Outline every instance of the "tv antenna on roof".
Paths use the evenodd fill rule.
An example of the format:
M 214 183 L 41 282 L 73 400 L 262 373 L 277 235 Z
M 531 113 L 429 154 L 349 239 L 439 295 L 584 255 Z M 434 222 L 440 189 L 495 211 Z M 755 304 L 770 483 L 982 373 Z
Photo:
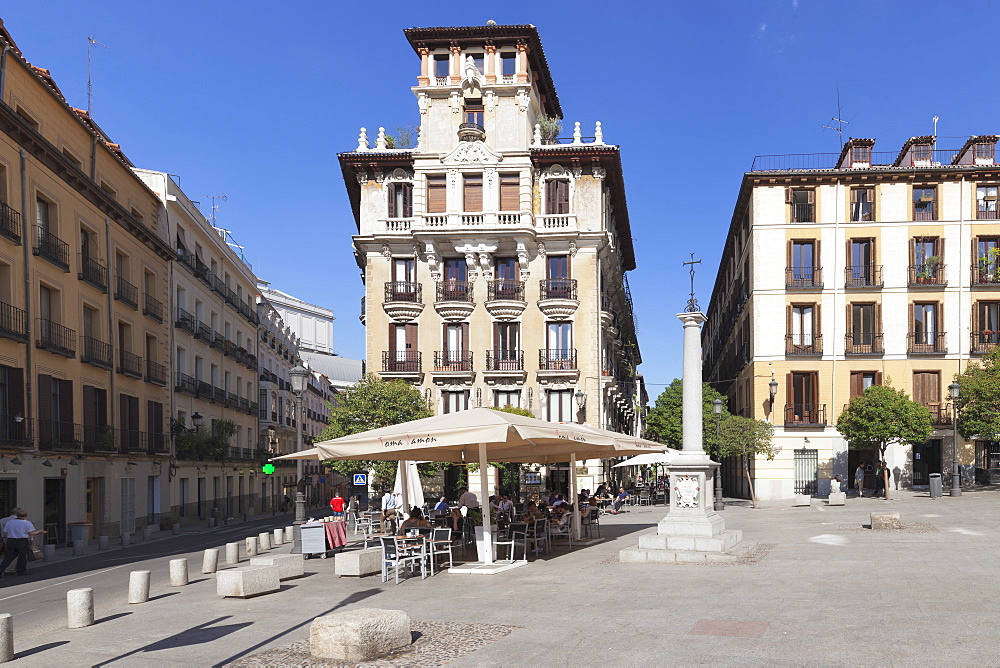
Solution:
M 96 40 L 93 34 L 87 37 L 88 42 L 87 61 L 87 73 L 88 77 L 87 86 L 87 115 L 92 117 L 92 106 L 93 90 L 92 83 L 91 60 L 91 53 L 93 45 L 98 45 L 109 49 L 110 47 Z
M 220 209 L 216 202 L 218 200 L 227 201 L 228 197 L 224 194 L 219 195 L 214 195 L 204 196 L 212 201 L 209 218 L 208 219 L 212 226 L 216 228 L 216 223 L 217 213 Z
M 837 125 L 823 125 L 823 129 L 829 129 L 837 131 L 839 136 L 840 146 L 843 146 L 843 132 L 844 126 L 849 124 L 850 121 L 842 119 L 843 114 L 842 112 L 843 108 L 841 104 L 839 86 L 837 88 L 837 112 L 835 116 L 831 117 L 830 121 Z

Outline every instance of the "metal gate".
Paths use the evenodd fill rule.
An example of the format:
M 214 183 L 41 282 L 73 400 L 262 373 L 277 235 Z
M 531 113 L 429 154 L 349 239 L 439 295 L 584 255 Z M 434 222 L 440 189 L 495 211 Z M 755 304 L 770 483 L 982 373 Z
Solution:
M 794 450 L 794 455 L 795 493 L 812 495 L 817 493 L 818 489 L 818 451 L 809 449 Z

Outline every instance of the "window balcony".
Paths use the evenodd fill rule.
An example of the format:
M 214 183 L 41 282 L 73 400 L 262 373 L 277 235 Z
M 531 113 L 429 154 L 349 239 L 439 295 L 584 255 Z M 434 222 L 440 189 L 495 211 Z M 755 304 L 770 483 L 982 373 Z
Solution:
M 994 198 L 994 200 L 979 200 L 977 210 L 977 220 L 1000 220 L 1000 209 L 996 206 L 997 202 Z
M 990 287 L 1000 286 L 1000 263 L 995 262 L 991 263 L 983 262 L 978 262 L 973 264 L 971 269 L 973 286 L 992 286 Z
M 135 309 L 138 309 L 138 290 L 136 286 L 128 281 L 120 275 L 116 275 L 116 287 L 114 297 L 117 300 Z
M 539 349 L 539 370 L 552 371 L 573 370 L 577 370 L 577 349 Z
M 106 292 L 108 287 L 108 270 L 106 265 L 94 258 L 85 256 L 81 252 L 80 257 L 80 270 L 78 274 L 78 278 L 92 285 L 103 292 Z
M 76 339 L 77 335 L 75 331 L 43 318 L 36 319 L 38 335 L 36 342 L 36 347 L 70 358 L 74 358 L 76 354 Z
M 481 141 L 485 140 L 486 136 L 485 128 L 481 125 L 477 123 L 460 123 L 458 131 L 458 136 L 460 141 Z
M 196 321 L 193 315 L 182 308 L 176 308 L 175 328 L 176 327 L 194 335 L 197 330 Z
M 27 342 L 28 337 L 27 332 L 27 319 L 25 311 L 4 302 L 0 302 L 0 337 L 11 339 L 23 343 Z
M 214 398 L 213 387 L 210 383 L 197 379 L 197 396 L 200 398 L 206 399 L 214 403 Z
M 154 362 L 151 360 L 146 360 L 146 368 L 145 381 L 153 384 L 162 386 L 166 385 L 166 368 L 164 365 Z
M 397 322 L 407 322 L 417 319 L 424 308 L 422 300 L 422 287 L 420 283 L 413 282 L 391 281 L 385 282 L 383 308 L 388 316 Z
M 226 405 L 227 401 L 227 395 L 226 391 L 222 388 L 216 387 L 212 387 L 212 393 L 213 401 L 218 404 Z
M 486 371 L 509 371 L 520 372 L 524 371 L 524 355 L 522 350 L 486 350 Z
M 144 442 L 140 431 L 136 429 L 116 429 L 116 439 L 119 446 L 119 451 L 123 454 L 145 454 Z
M 1000 331 L 984 329 L 971 334 L 971 353 L 976 354 L 983 354 L 988 352 L 1000 344 Z
M 827 424 L 826 409 L 826 404 L 786 404 L 784 411 L 784 427 L 825 427 Z
M 143 361 L 141 357 L 125 350 L 119 350 L 119 365 L 116 372 L 124 375 L 136 378 L 142 378 L 142 371 Z
M 786 335 L 786 356 L 810 356 L 823 354 L 822 334 L 797 334 L 797 335 Z
M 883 285 L 881 265 L 868 265 L 866 266 L 850 266 L 845 268 L 845 288 L 881 288 Z
M 213 331 L 208 325 L 198 320 L 197 326 L 197 330 L 195 334 L 196 338 L 199 338 L 207 344 L 211 345 L 213 341 Z
M 33 250 L 33 254 L 49 261 L 64 271 L 69 272 L 69 255 L 68 244 L 55 235 L 46 230 L 43 226 L 36 225 L 36 243 Z
M 144 301 L 143 314 L 158 322 L 163 322 L 164 307 L 162 303 L 146 292 L 144 295 Z
M 912 332 L 907 335 L 907 352 L 910 354 L 943 354 L 947 352 L 946 337 L 946 332 Z
M 179 372 L 175 372 L 175 391 L 193 396 L 197 396 L 198 392 L 198 383 L 195 378 L 186 374 Z
M 0 447 L 21 448 L 31 447 L 32 443 L 32 435 L 30 427 L 30 421 L 22 416 L 5 414 L 0 414 Z
M 148 454 L 165 454 L 170 452 L 170 442 L 167 436 L 164 432 L 147 432 L 142 435 L 146 443 Z
M 37 423 L 38 427 L 38 448 L 44 450 L 66 452 L 83 452 L 83 426 L 77 423 L 46 419 L 38 419 Z
M 0 202 L 0 236 L 3 236 L 17 244 L 21 244 L 22 234 L 21 217 L 20 213 L 9 206 L 6 203 Z
M 520 301 L 524 301 L 524 283 L 517 280 L 502 279 L 498 280 L 493 280 L 488 282 L 488 300 Z
M 821 267 L 786 267 L 786 288 L 791 289 L 819 289 L 823 288 L 822 271 Z
M 540 283 L 540 299 L 537 306 L 547 318 L 555 320 L 563 320 L 573 315 L 579 305 L 577 294 L 577 283 L 576 279 L 560 278 L 542 279 Z
M 467 281 L 445 280 L 436 284 L 436 301 L 441 302 L 451 301 L 458 302 L 473 302 L 473 284 Z
M 82 345 L 81 356 L 81 361 L 102 368 L 110 370 L 113 366 L 112 359 L 113 350 L 111 345 L 93 337 L 85 336 L 81 338 Z
M 947 285 L 946 274 L 946 265 L 938 263 L 923 263 L 925 264 L 911 265 L 908 268 L 908 283 L 909 287 L 942 287 Z
M 419 374 L 422 370 L 421 351 L 383 351 L 382 362 L 382 371 L 391 374 Z
M 953 423 L 952 406 L 950 403 L 928 403 L 923 405 L 931 413 L 931 422 L 933 426 L 949 426 Z
M 577 226 L 577 216 L 574 214 L 547 214 L 536 216 L 537 226 L 544 230 L 560 230 L 575 229 Z
M 408 217 L 406 218 L 389 218 L 383 219 L 385 232 L 408 232 L 413 225 L 413 217 Z
M 435 351 L 434 356 L 434 371 L 451 372 L 469 372 L 473 371 L 473 352 L 466 350 L 447 350 L 445 351 Z
M 845 355 L 880 355 L 884 353 L 883 340 L 883 333 L 865 332 L 854 332 L 845 335 Z

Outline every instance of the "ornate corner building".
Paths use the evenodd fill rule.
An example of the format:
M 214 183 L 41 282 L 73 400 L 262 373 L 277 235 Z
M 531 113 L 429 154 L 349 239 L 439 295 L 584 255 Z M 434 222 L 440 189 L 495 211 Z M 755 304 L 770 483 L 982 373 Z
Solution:
M 533 26 L 486 26 L 410 29 L 403 31 L 420 60 L 415 94 L 421 122 L 412 147 L 401 148 L 399 138 L 361 129 L 357 149 L 338 155 L 358 229 L 353 243 L 366 287 L 361 316 L 366 325 L 369 368 L 385 378 L 401 378 L 422 389 L 437 414 L 480 406 L 518 406 L 551 421 L 585 421 L 628 433 L 640 432 L 644 391 L 636 369 L 641 360 L 625 272 L 635 268 L 619 148 L 605 142 L 599 121 L 585 138 L 578 122 L 569 137 L 557 137 L 551 120 L 563 115 L 537 31 Z
M 941 150 L 930 135 L 908 139 L 899 151 L 876 152 L 873 139 L 851 139 L 839 154 L 758 156 L 742 182 L 703 333 L 705 379 L 728 395 L 732 412 L 770 420 L 775 427 L 776 459 L 752 462 L 758 498 L 786 498 L 798 493 L 825 493 L 829 478 L 837 474 L 852 482 L 857 464 L 877 460 L 877 452 L 851 449 L 833 426 L 848 402 L 870 385 L 890 382 L 930 410 L 934 431 L 927 444 L 889 447 L 887 457 L 895 479 L 903 486 L 927 486 L 931 473 L 949 473 L 952 462 L 953 414 L 947 385 L 975 359 L 1000 343 L 1000 232 L 998 208 L 1000 169 L 995 161 L 996 136 L 971 136 L 960 149 Z M 959 441 L 957 456 L 966 482 L 1000 471 L 1000 445 L 993 441 Z M 727 494 L 745 495 L 740 468 L 727 462 L 724 480 Z

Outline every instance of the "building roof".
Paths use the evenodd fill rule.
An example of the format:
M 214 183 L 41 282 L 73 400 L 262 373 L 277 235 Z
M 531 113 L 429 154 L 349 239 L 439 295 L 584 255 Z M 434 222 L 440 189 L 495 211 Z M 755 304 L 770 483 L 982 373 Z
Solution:
M 479 47 L 489 43 L 499 47 L 526 43 L 530 70 L 535 73 L 535 83 L 542 98 L 544 111 L 549 115 L 558 118 L 564 117 L 561 108 L 541 42 L 536 26 L 530 25 L 493 25 L 414 28 L 404 29 L 404 34 L 416 52 L 421 48 L 437 48 L 455 45 L 462 47 L 469 45 Z
M 305 310 L 310 310 L 321 315 L 327 315 L 333 319 L 333 310 L 310 303 L 279 290 L 273 288 L 267 287 L 267 283 L 263 281 L 258 281 L 258 286 L 263 296 L 276 305 L 286 305 Z
M 301 351 L 301 356 L 308 364 L 310 368 L 327 376 L 333 385 L 353 384 L 358 382 L 364 377 L 364 360 L 350 359 L 324 353 Z

